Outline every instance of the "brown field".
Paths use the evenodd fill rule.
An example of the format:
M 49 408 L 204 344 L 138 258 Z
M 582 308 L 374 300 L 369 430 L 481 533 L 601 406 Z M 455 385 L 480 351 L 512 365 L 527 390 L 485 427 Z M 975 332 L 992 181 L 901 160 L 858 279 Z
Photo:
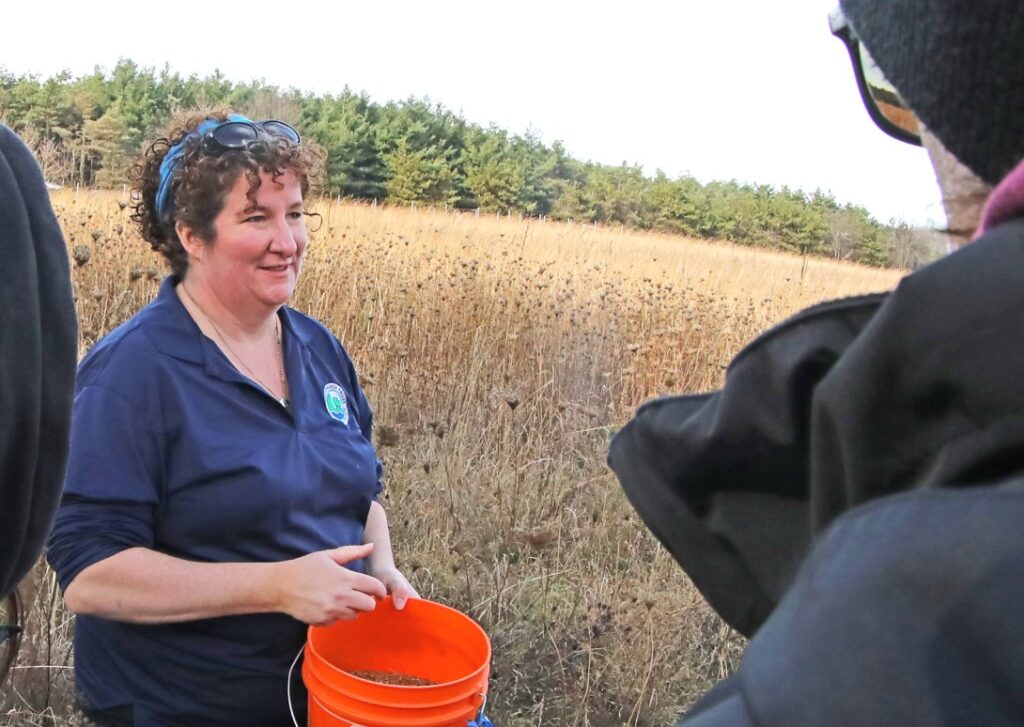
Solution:
M 702 692 L 735 667 L 743 642 L 718 620 L 668 555 L 638 521 L 604 463 L 607 437 L 644 400 L 663 393 L 705 391 L 721 384 L 726 363 L 745 342 L 789 313 L 822 299 L 893 287 L 899 273 L 674 237 L 578 225 L 320 202 L 323 224 L 313 237 L 295 306 L 325 322 L 350 350 L 376 414 L 378 447 L 386 469 L 386 500 L 399 562 L 423 595 L 468 612 L 488 631 L 495 651 L 488 711 L 497 725 L 669 725 Z M 74 255 L 74 282 L 80 319 L 82 352 L 152 298 L 165 267 L 132 230 L 122 194 L 82 191 L 55 192 L 54 203 Z M 49 574 L 42 565 L 23 588 L 31 607 L 30 634 L 0 706 L 2 725 L 75 724 L 71 703 L 71 621 Z

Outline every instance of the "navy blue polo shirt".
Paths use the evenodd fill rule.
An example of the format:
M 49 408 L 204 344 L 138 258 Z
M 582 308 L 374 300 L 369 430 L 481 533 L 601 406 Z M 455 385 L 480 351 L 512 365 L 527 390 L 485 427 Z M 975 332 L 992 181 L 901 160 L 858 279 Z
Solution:
M 127 548 L 139 546 L 198 562 L 271 562 L 295 558 L 317 550 L 360 543 L 370 504 L 380 491 L 380 463 L 370 442 L 371 412 L 346 352 L 324 325 L 287 307 L 280 311 L 291 405 L 289 410 L 233 367 L 214 342 L 205 337 L 176 297 L 173 278 L 166 279 L 155 301 L 98 343 L 80 365 L 73 414 L 69 462 L 63 497 L 50 539 L 48 556 L 63 589 L 86 567 Z M 138 625 L 87 616 L 77 617 L 75 633 L 76 683 L 87 705 L 98 710 L 132 705 L 136 725 L 290 724 L 285 697 L 287 669 L 304 642 L 306 626 L 284 614 L 253 614 L 162 625 Z

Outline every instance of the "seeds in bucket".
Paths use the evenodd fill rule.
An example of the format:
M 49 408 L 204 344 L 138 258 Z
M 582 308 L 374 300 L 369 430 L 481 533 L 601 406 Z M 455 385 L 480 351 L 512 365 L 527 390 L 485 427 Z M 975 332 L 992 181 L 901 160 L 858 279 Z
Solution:
M 353 670 L 348 672 L 354 676 L 370 681 L 389 685 L 400 686 L 432 686 L 438 682 L 411 675 L 395 672 L 360 670 Z

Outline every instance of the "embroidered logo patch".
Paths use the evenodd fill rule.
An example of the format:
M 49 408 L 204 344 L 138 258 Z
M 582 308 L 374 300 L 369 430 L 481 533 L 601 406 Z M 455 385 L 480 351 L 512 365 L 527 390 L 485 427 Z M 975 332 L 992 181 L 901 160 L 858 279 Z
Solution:
M 337 383 L 328 383 L 324 388 L 323 393 L 326 408 L 331 417 L 347 425 L 349 418 L 349 414 L 346 396 L 344 391 Z

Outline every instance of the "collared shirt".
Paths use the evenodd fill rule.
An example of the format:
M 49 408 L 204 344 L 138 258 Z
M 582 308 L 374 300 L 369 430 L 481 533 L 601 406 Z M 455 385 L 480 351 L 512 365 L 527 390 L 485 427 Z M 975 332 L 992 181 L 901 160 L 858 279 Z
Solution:
M 239 373 L 212 340 L 205 337 L 176 297 L 173 278 L 166 279 L 155 301 L 97 344 L 81 364 L 74 407 L 69 463 L 63 498 L 51 536 L 48 557 L 64 588 L 85 568 L 124 549 L 139 546 L 198 562 L 270 562 L 295 558 L 318 550 L 360 543 L 370 504 L 380 491 L 380 465 L 370 441 L 371 413 L 348 356 L 325 326 L 287 307 L 280 312 L 290 399 L 288 410 L 256 383 Z M 255 614 L 162 625 L 138 625 L 85 616 L 77 617 L 75 646 L 77 685 L 88 703 L 99 710 L 131 703 L 137 724 L 282 724 L 288 709 L 284 700 L 286 671 L 304 641 L 305 626 L 284 614 Z

